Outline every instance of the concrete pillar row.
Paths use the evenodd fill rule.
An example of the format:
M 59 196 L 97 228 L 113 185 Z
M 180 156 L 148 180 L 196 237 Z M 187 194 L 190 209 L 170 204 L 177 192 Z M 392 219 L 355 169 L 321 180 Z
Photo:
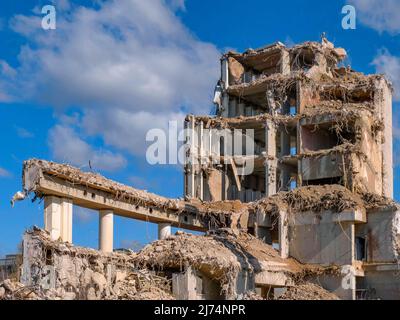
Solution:
M 113 217 L 114 215 L 112 210 L 100 210 L 99 213 L 99 250 L 103 252 L 108 253 L 113 251 Z
M 159 223 L 158 226 L 158 238 L 159 240 L 163 240 L 170 236 L 171 234 L 171 224 L 167 223 Z

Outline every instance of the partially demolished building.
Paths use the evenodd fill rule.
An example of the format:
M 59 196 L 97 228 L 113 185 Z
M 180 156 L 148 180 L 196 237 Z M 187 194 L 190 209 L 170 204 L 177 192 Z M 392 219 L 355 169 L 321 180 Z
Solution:
M 221 58 L 221 77 L 215 90 L 216 116 L 188 116 L 184 122 L 188 130 L 184 182 L 185 200 L 168 199 L 116 183 L 97 174 L 84 172 L 70 166 L 35 159 L 24 162 L 22 198 L 31 193 L 44 200 L 45 232 L 36 229 L 25 234 L 21 282 L 30 288 L 36 287 L 35 298 L 81 299 L 256 299 L 400 299 L 399 251 L 400 247 L 400 211 L 393 199 L 392 136 L 392 86 L 382 75 L 365 75 L 339 65 L 346 57 L 346 50 L 336 47 L 324 38 L 321 43 L 309 42 L 289 48 L 280 43 L 242 53 L 229 52 Z M 113 214 L 159 224 L 159 240 L 148 245 L 138 253 L 113 252 Z M 73 204 L 99 211 L 99 251 L 72 246 L 72 232 Z M 205 232 L 204 237 L 180 232 L 171 236 L 171 226 Z M 11 285 L 7 283 L 3 295 L 13 297 Z
M 242 54 L 230 52 L 223 56 L 221 78 L 217 87 L 215 101 L 218 105 L 216 118 L 187 116 L 186 127 L 193 128 L 197 133 L 198 141 L 191 141 L 191 156 L 186 167 L 185 195 L 208 201 L 239 199 L 243 202 L 251 202 L 280 191 L 287 191 L 299 186 L 330 184 L 341 184 L 355 192 L 370 192 L 393 198 L 393 184 L 391 115 L 392 111 L 391 86 L 382 75 L 366 75 L 336 65 L 346 57 L 345 49 L 336 48 L 324 38 L 323 43 L 305 43 L 289 49 L 279 43 L 257 50 L 249 50 Z M 231 141 L 227 141 L 227 132 L 234 130 L 245 133 L 249 129 L 254 131 L 254 153 L 243 156 L 242 150 L 231 146 Z M 245 161 L 254 161 L 254 172 L 242 179 L 236 179 L 235 173 Z M 216 157 L 230 158 L 223 163 L 211 161 Z M 218 145 L 210 145 L 209 141 L 215 141 Z

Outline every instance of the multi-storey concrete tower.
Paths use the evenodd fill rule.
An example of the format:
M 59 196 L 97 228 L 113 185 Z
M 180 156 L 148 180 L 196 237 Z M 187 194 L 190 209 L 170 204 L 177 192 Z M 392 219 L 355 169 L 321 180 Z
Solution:
M 340 184 L 354 192 L 368 192 L 393 198 L 392 135 L 392 86 L 382 75 L 366 75 L 354 71 L 349 67 L 340 65 L 346 57 L 346 51 L 323 39 L 322 43 L 308 42 L 290 48 L 278 43 L 255 50 L 250 49 L 243 53 L 229 52 L 221 57 L 221 77 L 216 88 L 215 102 L 217 106 L 216 117 L 188 116 L 185 123 L 186 128 L 193 128 L 196 137 L 190 140 L 187 163 L 185 167 L 185 196 L 205 200 L 239 200 L 249 202 L 298 187 L 309 185 Z M 226 142 L 226 133 L 235 129 L 246 135 L 246 129 L 252 129 L 254 136 L 254 151 L 251 155 L 238 152 L 231 142 Z M 255 169 L 250 174 L 240 175 L 240 167 L 251 160 Z

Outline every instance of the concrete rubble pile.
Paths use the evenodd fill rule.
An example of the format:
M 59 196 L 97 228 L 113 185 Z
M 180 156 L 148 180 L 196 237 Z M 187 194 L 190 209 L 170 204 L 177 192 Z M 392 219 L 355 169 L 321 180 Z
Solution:
M 104 300 L 127 299 L 131 300 L 154 299 L 168 300 L 173 299 L 170 293 L 170 281 L 151 272 L 146 269 L 137 269 L 135 261 L 137 255 L 133 252 L 116 252 L 105 254 L 94 249 L 77 247 L 70 244 L 51 240 L 48 233 L 38 228 L 25 232 L 24 241 L 24 252 L 25 258 L 22 267 L 22 281 L 24 285 L 17 283 L 17 288 L 23 287 L 30 288 L 36 299 L 62 299 L 71 300 L 75 299 L 88 300 Z M 11 290 L 10 294 L 15 298 L 21 297 L 25 290 L 20 293 Z
M 338 300 L 337 296 L 323 289 L 319 286 L 315 284 L 307 282 L 309 283 L 303 283 L 299 284 L 294 287 L 289 288 L 280 296 L 279 296 L 278 300 Z

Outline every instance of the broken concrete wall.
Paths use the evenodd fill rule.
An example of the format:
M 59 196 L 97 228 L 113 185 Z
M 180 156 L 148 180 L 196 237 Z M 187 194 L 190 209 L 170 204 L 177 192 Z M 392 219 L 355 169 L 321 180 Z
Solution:
M 399 265 L 395 265 L 389 266 L 381 265 L 374 268 L 376 270 L 370 270 L 365 272 L 365 276 L 359 279 L 360 283 L 359 286 L 361 293 L 359 299 L 371 299 L 394 300 L 398 300 L 400 296 L 400 269 Z
M 221 293 L 221 289 L 218 284 L 215 280 L 211 279 L 202 273 L 193 269 L 190 267 L 184 271 L 179 273 L 172 273 L 172 288 L 174 297 L 179 300 L 213 300 L 224 299 L 224 297 Z
M 326 211 L 319 213 L 297 213 L 289 218 L 289 254 L 300 262 L 304 263 L 326 265 L 345 265 L 352 264 L 354 257 L 354 223 L 334 221 L 335 216 L 332 212 Z
M 321 275 L 315 278 L 311 281 L 319 285 L 326 290 L 334 294 L 343 300 L 356 300 L 356 277 L 350 274 L 346 276 L 347 275 L 327 275 Z
M 338 178 L 343 176 L 343 171 L 344 157 L 341 153 L 337 152 L 332 152 L 325 155 L 321 155 L 318 157 L 303 157 L 300 162 L 300 172 L 303 183 L 311 183 L 315 180 L 321 180 L 331 178 Z
M 367 212 L 367 223 L 358 225 L 356 227 L 356 236 L 366 240 L 366 262 L 381 263 L 399 262 L 400 244 L 400 212 L 392 209 L 382 209 L 380 210 L 372 210 Z
M 364 192 L 373 192 L 377 194 L 384 195 L 386 187 L 383 186 L 383 178 L 382 165 L 383 161 L 382 156 L 382 152 L 381 139 L 382 135 L 380 121 L 372 116 L 366 111 L 361 111 L 355 122 L 357 143 L 359 146 L 361 154 L 353 155 L 352 163 L 353 179 L 353 190 Z

